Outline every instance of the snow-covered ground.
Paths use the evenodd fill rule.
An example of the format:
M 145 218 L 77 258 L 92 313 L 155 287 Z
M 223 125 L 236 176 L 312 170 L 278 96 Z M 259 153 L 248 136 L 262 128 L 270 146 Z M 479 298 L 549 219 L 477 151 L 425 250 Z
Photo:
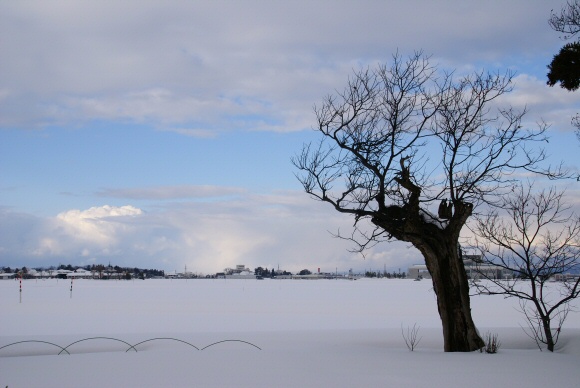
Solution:
M 556 353 L 541 352 L 520 326 L 526 326 L 516 300 L 485 296 L 472 297 L 473 315 L 481 333 L 497 334 L 501 343 L 499 353 L 443 353 L 440 322 L 430 281 L 361 279 L 357 281 L 335 280 L 141 280 L 125 281 L 75 280 L 71 297 L 69 280 L 23 280 L 21 303 L 18 282 L 13 280 L 0 281 L 0 387 L 338 387 L 546 387 L 580 387 L 580 312 L 569 313 Z M 400 331 L 417 324 L 421 342 L 413 352 L 407 349 Z

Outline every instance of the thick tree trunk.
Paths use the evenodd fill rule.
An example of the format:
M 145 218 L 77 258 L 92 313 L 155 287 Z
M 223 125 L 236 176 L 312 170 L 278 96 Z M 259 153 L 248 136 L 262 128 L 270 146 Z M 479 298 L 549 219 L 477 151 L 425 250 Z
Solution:
M 459 203 L 455 206 L 456 212 L 445 228 L 428 221 L 422 216 L 416 200 L 414 205 L 406 208 L 406 217 L 396 220 L 393 216 L 393 211 L 386 211 L 371 218 L 374 224 L 383 228 L 398 240 L 410 242 L 421 251 L 432 279 L 433 284 L 436 295 L 439 314 L 442 322 L 444 342 L 444 352 L 467 352 L 481 349 L 485 344 L 479 335 L 471 315 L 468 279 L 459 248 L 459 232 L 465 221 L 471 213 L 471 205 L 466 205 Z
M 442 322 L 444 342 L 444 352 L 461 352 L 474 351 L 480 349 L 485 345 L 478 333 L 471 315 L 468 280 L 462 260 L 459 254 L 457 242 L 449 241 L 452 240 L 442 235 L 440 241 L 431 241 L 427 239 L 419 244 L 414 243 L 423 254 L 429 271 L 432 277 L 433 286 L 436 294 L 439 314 Z

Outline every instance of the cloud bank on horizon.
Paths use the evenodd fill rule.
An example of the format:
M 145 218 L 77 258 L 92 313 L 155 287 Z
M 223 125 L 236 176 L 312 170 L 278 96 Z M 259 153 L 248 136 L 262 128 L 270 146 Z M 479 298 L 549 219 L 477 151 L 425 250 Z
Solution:
M 405 55 L 421 49 L 441 68 L 459 73 L 482 70 L 516 71 L 515 88 L 503 101 L 519 109 L 529 109 L 528 125 L 544 120 L 551 125 L 550 153 L 562 158 L 568 166 L 579 166 L 578 147 L 570 121 L 580 103 L 580 94 L 546 86 L 546 65 L 563 43 L 546 22 L 552 9 L 559 10 L 565 1 L 389 1 L 245 2 L 123 1 L 51 1 L 3 2 L 0 8 L 0 128 L 0 265 L 87 264 L 110 261 L 120 265 L 180 270 L 185 266 L 195 271 L 212 272 L 237 264 L 298 269 L 400 268 L 421 260 L 417 252 L 401 244 L 376 246 L 365 258 L 348 252 L 347 241 L 333 239 L 327 231 L 348 230 L 353 221 L 306 197 L 301 191 L 288 159 L 313 137 L 313 105 L 345 84 L 352 70 L 386 61 L 397 51 Z
M 186 265 L 188 270 L 201 273 L 213 273 L 243 263 L 252 269 L 258 266 L 296 271 L 307 268 L 313 271 L 320 267 L 325 272 L 347 271 L 351 268 L 364 268 L 381 271 L 386 265 L 391 270 L 402 262 L 412 263 L 416 256 L 402 244 L 396 245 L 390 253 L 398 252 L 397 258 L 389 258 L 383 251 L 369 252 L 364 261 L 360 256 L 349 253 L 350 243 L 331 237 L 329 227 L 341 226 L 346 230 L 351 222 L 329 209 L 321 211 L 313 201 L 288 193 L 268 196 L 255 196 L 227 202 L 174 204 L 160 212 L 146 212 L 130 205 L 119 207 L 105 205 L 84 210 L 70 210 L 53 217 L 39 217 L 7 211 L 0 211 L 3 248 L 2 255 L 7 258 L 9 253 L 18 258 L 25 258 L 28 266 L 36 266 L 66 264 L 73 262 L 77 265 L 106 264 L 145 268 L 162 268 L 169 271 L 183 271 Z M 7 253 L 6 246 L 12 249 Z

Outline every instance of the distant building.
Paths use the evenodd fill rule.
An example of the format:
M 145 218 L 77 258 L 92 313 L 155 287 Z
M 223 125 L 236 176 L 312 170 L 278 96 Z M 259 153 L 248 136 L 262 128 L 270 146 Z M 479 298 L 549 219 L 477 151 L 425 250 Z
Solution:
M 466 272 L 469 279 L 479 279 L 483 278 L 496 279 L 503 279 L 511 275 L 506 272 L 505 269 L 499 266 L 483 262 L 483 255 L 464 255 L 463 259 Z
M 16 274 L 14 273 L 10 273 L 0 272 L 0 280 L 3 280 L 14 279 L 14 278 Z
M 557 274 L 553 276 L 550 280 L 554 281 L 565 282 L 572 282 L 577 281 L 580 276 L 580 274 L 575 273 L 575 274 L 570 273 L 566 273 L 564 274 Z
M 467 276 L 470 279 L 479 279 L 483 278 L 498 279 L 502 279 L 511 276 L 502 267 L 486 263 L 484 263 L 482 255 L 463 255 L 463 261 Z M 431 276 L 425 264 L 416 264 L 408 268 L 408 277 L 415 279 L 420 278 L 431 279 Z
M 84 279 L 91 279 L 93 276 L 92 272 L 84 269 L 83 268 L 79 268 L 71 272 L 67 273 L 67 278 Z
M 256 277 L 254 273 L 250 269 L 245 267 L 246 266 L 242 264 L 240 265 L 236 265 L 235 269 L 229 269 L 224 270 L 226 279 L 256 279 Z
M 414 279 L 420 279 L 422 278 L 427 279 L 431 279 L 431 276 L 425 264 L 415 264 L 408 268 L 408 277 Z
M 229 268 L 225 268 L 223 272 L 224 272 L 226 276 L 229 275 L 239 274 L 243 272 L 251 272 L 251 270 L 250 269 L 245 267 L 246 266 L 242 264 L 240 265 L 236 265 L 236 267 L 235 269 Z

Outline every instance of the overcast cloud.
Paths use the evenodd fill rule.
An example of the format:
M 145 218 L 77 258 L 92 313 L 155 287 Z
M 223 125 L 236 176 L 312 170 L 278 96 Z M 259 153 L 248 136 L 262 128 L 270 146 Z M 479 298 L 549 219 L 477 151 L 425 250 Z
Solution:
M 239 1 L 223 2 L 169 1 L 30 1 L 3 3 L 0 30 L 3 36 L 0 69 L 2 73 L 2 119 L 4 126 L 38 126 L 98 119 L 149 122 L 164 128 L 182 128 L 186 124 L 197 130 L 220 130 L 241 128 L 289 130 L 300 130 L 311 126 L 311 107 L 321 96 L 341 86 L 352 69 L 376 61 L 385 61 L 396 49 L 406 52 L 422 49 L 443 65 L 452 68 L 477 68 L 485 62 L 505 69 L 552 55 L 561 43 L 547 25 L 547 16 L 557 1 L 446 1 L 353 1 L 283 2 Z

